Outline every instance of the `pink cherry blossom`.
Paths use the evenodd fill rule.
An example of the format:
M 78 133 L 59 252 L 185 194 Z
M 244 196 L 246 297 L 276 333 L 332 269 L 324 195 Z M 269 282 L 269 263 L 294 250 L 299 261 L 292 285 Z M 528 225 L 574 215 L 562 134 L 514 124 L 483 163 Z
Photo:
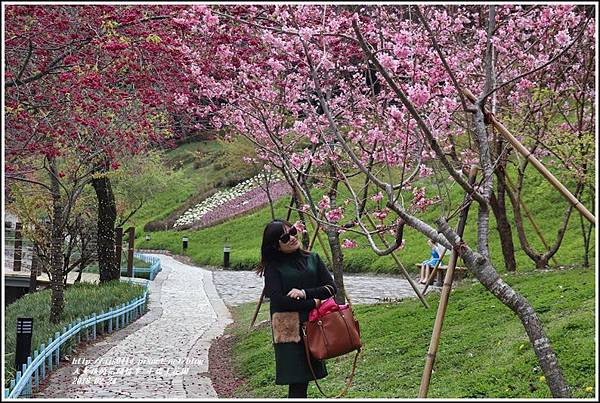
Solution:
M 335 208 L 326 212 L 326 218 L 331 222 L 337 222 L 343 218 L 344 217 L 343 212 L 343 210 L 339 207 Z
M 324 210 L 329 209 L 330 207 L 330 200 L 329 196 L 325 195 L 324 194 L 322 198 L 318 204 L 319 209 Z
M 382 200 L 383 198 L 383 194 L 381 191 L 379 192 L 371 197 L 371 198 L 374 202 L 378 202 Z
M 341 247 L 346 249 L 350 249 L 358 247 L 358 245 L 356 241 L 348 239 L 344 239 L 344 240 L 342 243 Z

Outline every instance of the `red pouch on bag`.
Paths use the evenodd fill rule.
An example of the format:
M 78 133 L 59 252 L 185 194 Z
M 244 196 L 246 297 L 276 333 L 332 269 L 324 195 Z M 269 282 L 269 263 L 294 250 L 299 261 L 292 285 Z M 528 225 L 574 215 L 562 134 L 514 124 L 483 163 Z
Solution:
M 348 304 L 339 305 L 336 303 L 334 298 L 328 298 L 322 302 L 318 309 L 316 308 L 312 309 L 309 313 L 309 321 L 313 322 L 318 320 L 320 318 L 331 312 L 343 310 L 347 309 L 349 307 Z

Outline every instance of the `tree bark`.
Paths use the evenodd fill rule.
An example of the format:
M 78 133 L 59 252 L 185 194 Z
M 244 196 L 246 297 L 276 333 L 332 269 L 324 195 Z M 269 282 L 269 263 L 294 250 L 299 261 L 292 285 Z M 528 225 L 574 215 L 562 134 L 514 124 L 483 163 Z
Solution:
M 571 215 L 574 207 L 571 203 L 568 205 L 564 213 L 562 223 L 558 230 L 556 239 L 553 245 L 547 250 L 541 253 L 533 249 L 527 237 L 523 223 L 519 199 L 523 176 L 525 170 L 523 169 L 520 173 L 519 181 L 514 193 L 507 187 L 507 192 L 511 201 L 515 222 L 520 243 L 523 250 L 536 265 L 536 269 L 543 269 L 547 267 L 549 259 L 556 254 L 562 242 Z M 576 198 L 580 195 L 583 185 L 579 183 L 574 194 Z
M 571 395 L 559 365 L 558 360 L 543 329 L 542 323 L 528 300 L 505 283 L 495 270 L 488 259 L 468 247 L 448 225 L 444 218 L 436 220 L 438 229 L 458 252 L 469 271 L 498 299 L 515 313 L 521 321 L 529 338 L 534 351 L 538 359 L 553 397 L 558 398 L 569 398 Z
M 516 265 L 514 245 L 512 237 L 512 229 L 506 213 L 506 203 L 505 199 L 506 191 L 504 180 L 504 170 L 500 171 L 497 168 L 496 173 L 498 180 L 497 196 L 492 192 L 490 199 L 490 204 L 496 220 L 498 233 L 500 237 L 501 246 L 506 270 L 510 272 L 516 271 Z
M 103 283 L 120 278 L 120 268 L 116 265 L 115 250 L 115 241 L 114 232 L 117 216 L 116 209 L 116 205 L 109 178 L 104 175 L 92 178 L 92 184 L 94 188 L 98 202 L 97 239 L 99 274 L 100 272 L 100 282 Z
M 584 248 L 583 257 L 583 266 L 587 268 L 590 267 L 590 263 L 589 258 L 590 247 L 594 225 L 585 220 L 581 214 L 580 216 L 580 226 L 583 239 Z M 590 190 L 591 200 L 594 200 L 594 193 L 592 187 Z M 592 206 L 591 211 L 595 212 L 594 206 Z M 583 189 L 582 192 L 583 195 Z
M 49 161 L 49 175 L 51 186 L 52 201 L 51 244 L 50 261 L 51 279 L 51 298 L 50 319 L 51 323 L 56 324 L 60 322 L 64 307 L 63 261 L 63 221 L 64 205 L 61 194 L 55 158 Z
M 332 255 L 332 268 L 334 276 L 334 283 L 337 289 L 337 293 L 335 299 L 337 304 L 344 304 L 345 300 L 347 296 L 344 284 L 343 275 L 344 270 L 343 255 L 340 244 L 339 238 L 339 234 L 336 228 L 328 225 L 324 228 L 327 235 L 329 245 Z M 330 205 L 332 209 L 336 208 L 337 189 L 339 181 L 335 177 L 335 169 L 332 165 L 332 173 L 334 177 L 328 195 L 330 199 Z

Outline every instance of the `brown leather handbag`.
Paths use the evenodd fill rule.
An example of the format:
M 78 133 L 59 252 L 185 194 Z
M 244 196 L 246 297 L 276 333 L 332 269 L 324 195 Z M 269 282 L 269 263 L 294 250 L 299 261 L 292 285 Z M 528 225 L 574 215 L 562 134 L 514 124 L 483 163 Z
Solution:
M 354 375 L 357 361 L 362 345 L 360 338 L 360 330 L 358 321 L 355 320 L 351 304 L 344 309 L 338 308 L 313 321 L 304 322 L 302 329 L 305 348 L 308 364 L 316 384 L 319 390 L 324 396 L 329 397 L 321 389 L 317 381 L 315 373 L 310 359 L 320 360 L 334 358 L 351 352 L 356 351 L 351 374 L 345 388 L 335 397 L 339 397 L 343 396 L 351 385 Z

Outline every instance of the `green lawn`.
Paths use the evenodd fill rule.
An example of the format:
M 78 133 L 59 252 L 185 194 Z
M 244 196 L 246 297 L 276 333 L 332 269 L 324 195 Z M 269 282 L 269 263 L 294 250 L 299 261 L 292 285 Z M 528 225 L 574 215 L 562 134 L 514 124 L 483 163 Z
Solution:
M 211 161 L 210 156 L 217 154 L 220 147 L 218 142 L 212 141 L 185 144 L 165 154 L 165 163 L 175 171 L 170 178 L 171 186 L 147 202 L 140 211 L 136 213 L 132 219 L 131 224 L 136 227 L 136 237 L 138 241 L 144 225 L 153 220 L 162 219 L 194 195 L 205 192 L 211 188 L 214 181 L 219 178 L 220 174 Z M 195 163 L 198 168 L 193 168 Z
M 543 380 L 539 365 L 521 323 L 514 314 L 481 286 L 466 280 L 451 294 L 428 396 L 434 398 L 551 398 L 550 392 Z M 354 382 L 347 398 L 416 398 L 418 392 L 437 308 L 438 296 L 432 294 L 428 296 L 432 308 L 427 311 L 416 298 L 391 304 L 357 305 L 354 310 L 360 323 L 363 347 Z M 503 275 L 504 279 L 531 302 L 542 320 L 574 397 L 591 398 L 595 395 L 595 272 L 590 269 L 569 269 L 542 273 L 536 272 Z M 233 309 L 235 323 L 226 330 L 235 337 L 235 369 L 248 382 L 236 391 L 236 397 L 281 398 L 286 397 L 287 387 L 274 385 L 274 357 L 269 326 L 249 331 L 248 326 L 256 304 L 250 303 Z M 330 394 L 339 392 L 351 367 L 352 353 L 339 360 L 328 360 L 329 375 L 320 385 Z M 268 303 L 263 305 L 257 323 L 268 317 Z M 320 394 L 312 382 L 308 398 L 318 398 Z

